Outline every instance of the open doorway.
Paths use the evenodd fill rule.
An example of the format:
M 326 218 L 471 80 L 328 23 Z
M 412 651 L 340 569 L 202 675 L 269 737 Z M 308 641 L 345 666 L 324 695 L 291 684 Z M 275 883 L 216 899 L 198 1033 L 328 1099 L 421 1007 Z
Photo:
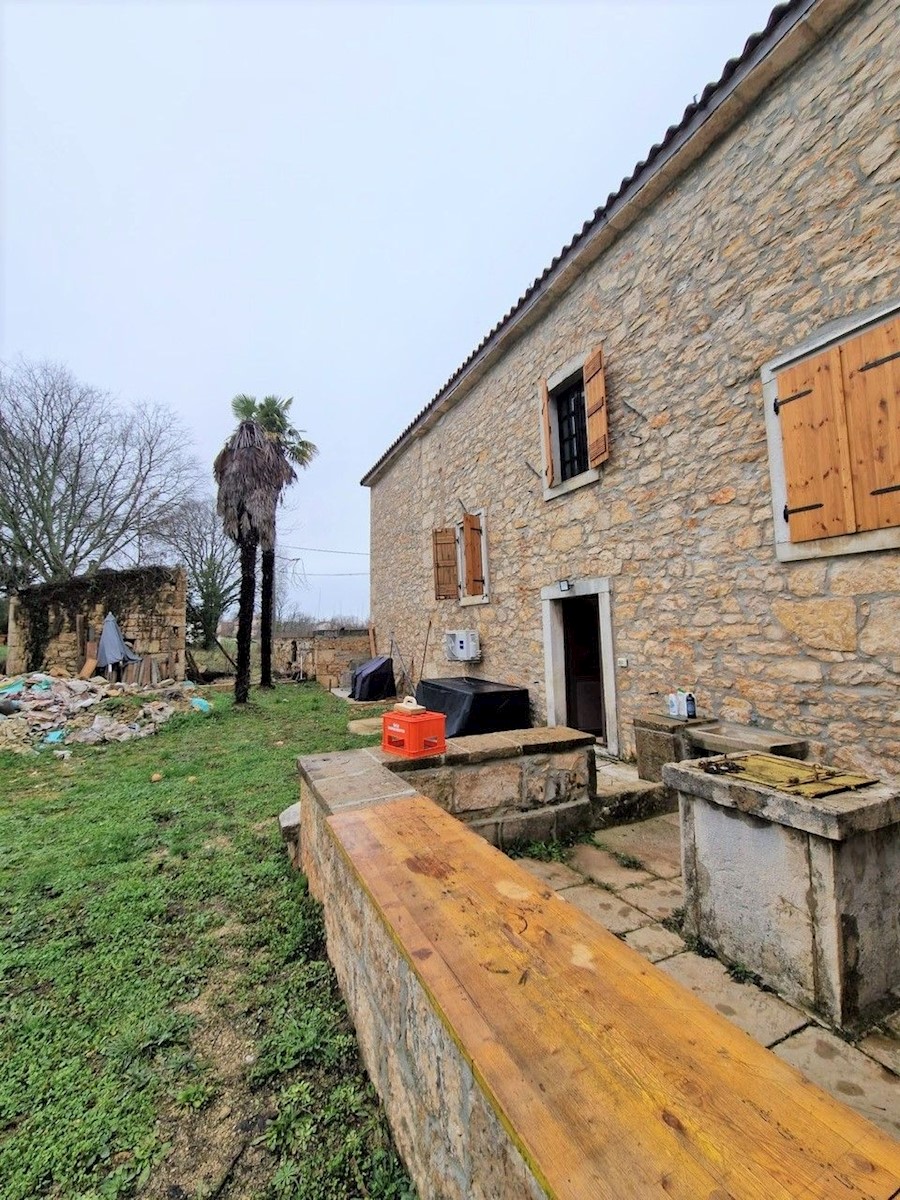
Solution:
M 560 601 L 563 624 L 567 724 L 571 727 L 594 735 L 605 740 L 605 722 L 599 622 L 599 604 L 597 595 L 585 595 Z
M 569 726 L 594 734 L 612 756 L 618 753 L 618 736 L 610 582 L 608 578 L 564 579 L 541 589 L 548 724 Z

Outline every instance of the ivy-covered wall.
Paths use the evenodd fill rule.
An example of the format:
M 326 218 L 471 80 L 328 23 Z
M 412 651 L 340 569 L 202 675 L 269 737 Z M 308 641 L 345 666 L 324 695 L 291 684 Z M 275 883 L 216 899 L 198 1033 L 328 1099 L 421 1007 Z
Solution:
M 184 678 L 186 603 L 186 578 L 181 568 L 150 566 L 119 571 L 105 570 L 66 580 L 23 589 L 11 598 L 9 618 L 7 672 L 13 674 L 32 670 L 78 672 L 84 661 L 84 640 L 98 640 L 105 615 L 112 611 L 126 639 L 133 639 L 136 652 L 168 661 L 168 675 L 177 679 Z

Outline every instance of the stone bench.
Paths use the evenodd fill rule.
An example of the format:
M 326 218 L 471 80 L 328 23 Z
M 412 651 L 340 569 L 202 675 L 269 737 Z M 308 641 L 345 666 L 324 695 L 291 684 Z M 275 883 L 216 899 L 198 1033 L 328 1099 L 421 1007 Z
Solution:
M 380 768 L 381 797 L 360 801 L 357 775 L 329 770 L 324 758 L 342 759 L 345 772 L 354 765 L 345 755 L 301 759 L 302 863 L 313 893 L 324 904 L 328 949 L 356 1029 L 363 1059 L 387 1112 L 394 1138 L 421 1195 L 433 1200 L 791 1200 L 890 1199 L 900 1186 L 900 1145 L 822 1092 L 791 1068 L 408 784 Z

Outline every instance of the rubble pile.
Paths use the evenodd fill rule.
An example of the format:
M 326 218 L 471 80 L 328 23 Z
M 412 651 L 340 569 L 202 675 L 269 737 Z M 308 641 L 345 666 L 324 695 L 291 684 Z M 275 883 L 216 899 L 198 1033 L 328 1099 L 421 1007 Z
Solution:
M 58 752 L 63 745 L 124 741 L 150 736 L 176 713 L 193 710 L 209 712 L 208 702 L 193 697 L 194 683 L 169 680 L 150 686 L 110 682 L 98 675 L 90 679 L 62 678 L 37 672 L 10 678 L 0 677 L 0 750 L 27 753 L 41 745 L 55 746 Z M 132 704 L 106 705 L 106 711 L 92 712 L 100 703 L 137 695 L 146 702 L 138 706 Z

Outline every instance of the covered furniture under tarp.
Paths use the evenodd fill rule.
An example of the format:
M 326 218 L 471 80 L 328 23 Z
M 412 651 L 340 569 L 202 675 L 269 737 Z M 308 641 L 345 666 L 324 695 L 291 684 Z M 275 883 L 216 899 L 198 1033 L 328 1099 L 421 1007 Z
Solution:
M 416 699 L 430 711 L 444 713 L 446 717 L 446 737 L 454 737 L 530 727 L 528 689 L 469 676 L 422 679 L 416 690 Z
M 396 697 L 396 687 L 394 678 L 392 657 L 386 656 L 379 656 L 365 663 L 352 672 L 350 698 L 359 701 L 376 701 Z
M 104 622 L 97 653 L 97 670 L 104 671 L 111 667 L 124 667 L 131 663 L 139 663 L 141 659 L 126 643 L 123 638 L 116 619 L 112 613 L 107 613 Z

